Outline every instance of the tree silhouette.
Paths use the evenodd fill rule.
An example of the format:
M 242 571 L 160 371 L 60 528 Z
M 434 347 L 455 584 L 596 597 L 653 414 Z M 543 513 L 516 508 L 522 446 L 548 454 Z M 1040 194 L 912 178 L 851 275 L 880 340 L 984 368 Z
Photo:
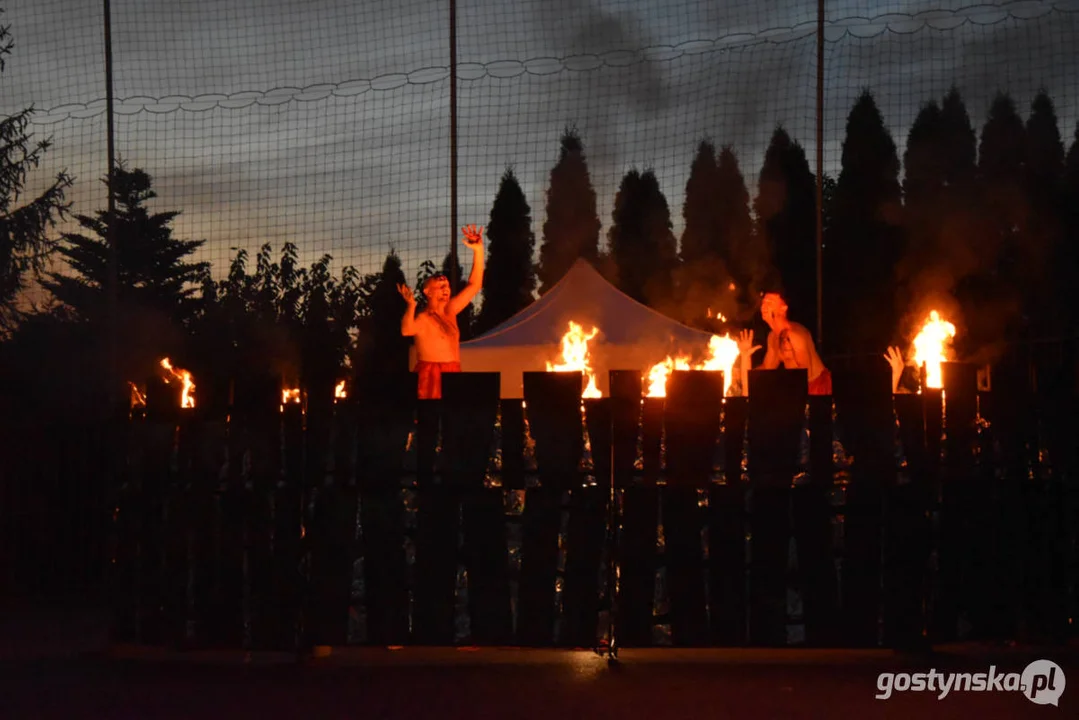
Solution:
M 367 301 L 368 311 L 361 320 L 358 355 L 360 372 L 374 372 L 393 373 L 408 372 L 409 340 L 401 336 L 401 320 L 406 308 L 406 303 L 399 293 L 396 285 L 408 283 L 402 270 L 401 259 L 392 249 L 387 256 Z
M 111 224 L 116 244 L 118 351 L 119 380 L 141 381 L 153 372 L 162 355 L 173 356 L 183 348 L 187 333 L 201 306 L 197 294 L 209 269 L 209 263 L 188 260 L 205 242 L 176 239 L 172 234 L 171 223 L 178 212 L 150 213 L 145 204 L 155 196 L 150 175 L 139 169 L 127 170 L 121 163 L 116 169 L 111 187 L 116 206 L 114 211 L 102 210 L 92 215 L 74 216 L 83 232 L 65 232 L 56 250 L 67 268 L 49 274 L 42 284 L 61 305 L 56 311 L 88 324 L 96 337 L 105 337 L 109 310 L 108 300 L 110 255 L 109 230 Z M 103 352 L 103 347 L 87 348 L 85 353 Z
M 1071 332 L 1079 331 L 1079 122 L 1077 122 L 1072 142 L 1065 159 L 1062 190 L 1066 229 L 1061 262 L 1062 273 L 1061 298 L 1067 313 Z
M 894 298 L 896 286 L 895 269 L 902 251 L 899 163 L 896 148 L 871 93 L 864 90 L 848 116 L 841 160 L 841 170 L 831 203 L 829 231 L 826 238 L 824 259 L 825 319 L 824 344 L 828 350 L 865 353 L 878 352 L 892 340 L 897 324 Z
M 1038 337 L 1055 337 L 1060 330 L 1059 315 L 1054 308 L 1054 301 L 1065 278 L 1061 272 L 1064 258 L 1063 211 L 1063 179 L 1065 152 L 1052 99 L 1042 90 L 1035 95 L 1026 125 L 1026 147 L 1023 182 L 1027 203 L 1026 223 L 1021 224 L 1020 257 L 1020 281 L 1025 295 L 1024 304 L 1030 330 Z
M 715 198 L 716 230 L 722 260 L 734 279 L 737 289 L 737 296 L 740 304 L 754 306 L 761 279 L 767 274 L 768 264 L 767 252 L 762 243 L 755 240 L 750 207 L 750 198 L 738 160 L 731 146 L 723 146 L 717 160 L 718 194 Z
M 112 185 L 116 207 L 115 212 L 99 211 L 93 216 L 75 215 L 76 220 L 85 233 L 65 232 L 57 251 L 71 271 L 50 273 L 43 285 L 63 304 L 83 319 L 101 322 L 107 309 L 107 294 L 109 282 L 109 226 L 114 230 L 117 251 L 117 283 L 121 315 L 147 313 L 155 317 L 167 318 L 178 324 L 190 322 L 198 308 L 196 296 L 210 263 L 187 261 L 188 257 L 202 247 L 204 240 L 180 240 L 172 236 L 171 224 L 178 212 L 150 213 L 145 204 L 155 197 L 150 176 L 141 169 L 127 170 L 122 164 L 116 168 Z
M 754 202 L 754 211 L 758 225 L 758 234 L 767 247 L 774 261 L 779 279 L 788 300 L 791 318 L 814 330 L 816 326 L 816 195 L 815 176 L 811 171 L 803 148 L 781 127 L 776 127 L 766 152 L 758 182 L 758 194 Z
M 596 195 L 592 186 L 581 140 L 575 130 L 567 129 L 561 139 L 560 157 L 550 174 L 546 206 L 546 219 L 543 226 L 543 239 L 537 271 L 541 294 L 545 293 L 559 281 L 579 257 L 595 262 L 598 254 L 599 235 L 601 226 L 596 209 Z
M 23 202 L 28 177 L 39 165 L 43 156 L 51 146 L 50 139 L 36 141 L 27 129 L 34 110 L 26 109 L 0 120 L 0 338 L 9 334 L 18 322 L 20 314 L 17 308 L 20 296 L 32 279 L 40 278 L 52 248 L 48 232 L 64 215 L 69 205 L 64 196 L 74 180 L 64 171 L 59 172 L 37 196 Z M 13 46 L 8 26 L 0 26 L 0 72 Z
M 488 242 L 486 271 L 483 282 L 483 303 L 475 323 L 475 334 L 483 334 L 531 304 L 536 286 L 536 278 L 533 263 L 534 237 L 531 226 L 530 208 L 511 167 L 503 175 L 491 211 L 487 231 Z
M 715 149 L 711 141 L 703 140 L 699 145 L 687 180 L 682 211 L 684 227 L 680 245 L 680 265 L 677 271 L 677 284 L 680 307 L 679 315 L 682 322 L 704 328 L 712 326 L 706 313 L 720 313 L 732 317 L 737 307 L 734 297 L 729 290 L 731 276 L 724 260 L 728 255 L 721 243 L 722 231 L 719 199 L 723 193 Z
M 1019 229 L 1025 215 L 1026 203 L 1022 187 L 1026 140 L 1026 130 L 1011 98 L 999 92 L 992 102 L 980 135 L 977 174 L 984 228 L 982 235 L 985 257 L 990 258 L 991 266 L 981 279 L 969 302 L 980 306 L 977 315 L 968 317 L 971 333 L 979 336 L 1003 338 L 1010 337 L 1016 329 L 1020 304 L 1017 267 L 1019 260 Z
M 608 240 L 609 251 L 616 268 L 617 283 L 621 290 L 637 301 L 658 308 L 668 309 L 672 293 L 673 273 L 677 260 L 676 242 L 672 232 L 669 207 L 652 170 L 642 173 L 632 168 L 623 178 L 615 200 Z

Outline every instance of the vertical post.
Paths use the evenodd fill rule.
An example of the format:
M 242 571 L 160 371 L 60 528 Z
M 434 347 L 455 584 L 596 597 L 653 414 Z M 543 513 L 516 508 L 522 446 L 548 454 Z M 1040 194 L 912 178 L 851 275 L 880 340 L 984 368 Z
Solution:
M 114 229 L 115 201 L 114 183 L 115 163 L 115 145 L 113 75 L 111 31 L 111 9 L 110 0 L 103 0 L 105 61 L 107 136 L 107 204 L 108 222 L 107 231 L 109 247 L 108 282 L 108 328 L 110 383 L 108 395 L 110 403 L 110 411 L 118 411 L 121 396 L 118 360 L 118 252 Z
M 816 109 L 816 177 L 817 181 L 816 194 L 816 242 L 817 246 L 816 259 L 817 343 L 819 348 L 823 346 L 823 286 L 822 282 L 823 248 L 823 114 L 824 79 L 823 69 L 824 59 L 824 0 L 818 0 L 817 37 L 817 86 Z
M 451 243 L 450 252 L 451 258 L 450 279 L 451 287 L 454 292 L 458 289 L 459 281 L 457 270 L 458 265 L 457 244 L 458 210 L 457 192 L 457 104 L 456 91 L 457 87 L 456 68 L 456 0 L 449 0 L 450 12 L 450 71 L 450 170 L 451 192 Z

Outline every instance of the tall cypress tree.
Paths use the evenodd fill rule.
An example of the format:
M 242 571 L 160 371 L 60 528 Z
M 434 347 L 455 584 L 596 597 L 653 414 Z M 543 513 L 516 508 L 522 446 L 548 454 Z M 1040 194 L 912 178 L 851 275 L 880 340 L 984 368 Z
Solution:
M 959 297 L 967 311 L 965 318 L 969 334 L 975 343 L 1000 342 L 1014 334 L 1019 320 L 1015 310 L 1021 305 L 1016 267 L 1019 260 L 1019 227 L 1024 217 L 1026 203 L 1022 189 L 1023 167 L 1025 162 L 1026 130 L 1012 100 L 1007 94 L 999 93 L 993 99 L 981 130 L 978 149 L 977 186 L 982 230 L 979 234 L 982 257 L 986 258 L 986 267 L 977 277 L 969 278 Z
M 717 163 L 718 195 L 714 198 L 716 218 L 716 233 L 721 256 L 734 279 L 740 300 L 744 302 L 752 298 L 756 290 L 750 286 L 762 273 L 759 264 L 762 258 L 754 241 L 753 225 L 749 203 L 749 195 L 737 157 L 729 144 L 721 149 Z
M 894 298 L 896 287 L 896 265 L 902 252 L 901 213 L 901 195 L 897 149 L 871 93 L 867 89 L 857 100 L 848 117 L 839 176 L 832 201 L 830 224 L 825 247 L 824 265 L 825 321 L 824 344 L 830 351 L 878 352 L 892 341 L 897 327 L 897 316 Z
M 715 147 L 709 140 L 702 140 L 693 159 L 685 188 L 685 197 L 682 210 L 684 223 L 679 252 L 680 262 L 676 281 L 679 304 L 679 318 L 685 323 L 703 328 L 711 325 L 706 315 L 709 310 L 732 316 L 736 308 L 733 297 L 728 289 L 731 279 L 724 260 L 717 200 L 722 194 Z
M 616 196 L 608 238 L 609 251 L 616 268 L 618 285 L 622 291 L 639 302 L 667 310 L 671 299 L 672 275 L 677 258 L 676 244 L 672 231 L 669 207 L 652 170 L 642 173 L 632 168 L 623 178 Z
M 1061 262 L 1062 274 L 1062 286 L 1065 290 L 1062 295 L 1069 319 L 1069 328 L 1072 333 L 1079 329 L 1079 122 L 1077 122 L 1073 138 L 1065 160 L 1062 189 L 1066 231 Z
M 766 244 L 773 259 L 782 287 L 788 298 L 791 317 L 812 330 L 816 327 L 816 200 L 815 177 L 810 168 L 803 148 L 781 127 L 776 127 L 766 152 L 758 183 L 758 194 L 754 201 L 754 213 L 757 219 L 759 239 Z
M 537 282 L 533 263 L 534 237 L 531 224 L 530 208 L 512 168 L 507 168 L 503 176 L 491 210 L 487 233 L 488 242 L 486 270 L 483 283 L 483 302 L 475 324 L 475 334 L 481 334 L 494 327 L 528 306 L 532 301 Z
M 543 227 L 543 238 L 537 275 L 540 282 L 540 294 L 545 293 L 559 281 L 579 257 L 593 261 L 597 259 L 601 224 L 597 215 L 596 195 L 592 186 L 581 140 L 575 130 L 567 129 L 561 139 L 560 157 L 550 174 L 546 206 L 546 217 Z
M 1062 287 L 1058 285 L 1064 280 L 1059 271 L 1064 254 L 1063 215 L 1063 177 L 1065 152 L 1052 100 L 1042 89 L 1034 98 L 1026 125 L 1026 148 L 1024 168 L 1024 186 L 1028 210 L 1025 223 L 1021 224 L 1020 258 L 1020 283 L 1024 289 L 1026 312 L 1030 328 L 1037 336 L 1057 336 L 1060 330 L 1059 313 L 1054 311 L 1054 300 Z M 1046 277 L 1051 278 L 1050 282 L 1043 282 Z
M 682 262 L 688 265 L 718 256 L 720 251 L 716 229 L 716 198 L 720 195 L 717 162 L 714 146 L 709 140 L 702 140 L 691 165 L 686 185 L 683 209 L 684 227 L 680 244 L 680 255 Z

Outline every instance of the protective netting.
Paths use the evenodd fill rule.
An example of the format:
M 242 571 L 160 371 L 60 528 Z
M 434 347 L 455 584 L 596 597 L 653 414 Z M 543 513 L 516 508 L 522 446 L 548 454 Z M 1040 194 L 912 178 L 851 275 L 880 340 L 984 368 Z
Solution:
M 157 210 L 181 210 L 176 235 L 209 240 L 202 252 L 220 276 L 236 249 L 294 241 L 307 263 L 325 253 L 364 272 L 376 272 L 391 245 L 399 250 L 409 275 L 427 258 L 439 263 L 455 237 L 450 221 L 449 3 L 445 0 L 336 0 L 312 4 L 278 0 L 112 0 L 117 153 L 128 165 L 145 169 L 155 179 Z M 459 222 L 485 223 L 502 171 L 512 164 L 528 199 L 537 236 L 543 224 L 545 187 L 564 127 L 574 125 L 583 139 L 605 233 L 618 181 L 630 166 L 654 168 L 681 232 L 680 210 L 690 163 L 701 137 L 734 146 L 751 193 L 774 126 L 781 123 L 814 161 L 816 121 L 816 3 L 694 0 L 531 0 L 524 2 L 460 0 L 458 7 Z M 863 88 L 872 88 L 899 149 L 921 104 L 957 85 L 978 128 L 996 91 L 1010 91 L 1024 116 L 1036 91 L 1043 86 L 1054 100 L 1062 134 L 1069 139 L 1079 116 L 1079 76 L 1074 48 L 1079 37 L 1079 2 L 1015 2 L 832 0 L 826 5 L 824 133 L 826 173 L 837 174 L 847 112 Z M 71 198 L 76 212 L 91 213 L 105 204 L 105 83 L 102 3 L 83 0 L 8 0 L 3 17 L 17 43 L 0 78 L 0 115 L 35 106 L 34 133 L 55 138 L 37 182 L 66 167 L 77 179 Z

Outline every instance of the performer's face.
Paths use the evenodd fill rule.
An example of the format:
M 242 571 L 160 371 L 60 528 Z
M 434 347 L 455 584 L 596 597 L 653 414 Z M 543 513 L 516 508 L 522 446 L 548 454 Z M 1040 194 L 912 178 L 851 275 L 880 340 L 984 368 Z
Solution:
M 429 303 L 436 305 L 441 305 L 448 302 L 450 295 L 450 288 L 447 278 L 443 276 L 434 276 L 426 281 L 424 285 L 424 293 Z

